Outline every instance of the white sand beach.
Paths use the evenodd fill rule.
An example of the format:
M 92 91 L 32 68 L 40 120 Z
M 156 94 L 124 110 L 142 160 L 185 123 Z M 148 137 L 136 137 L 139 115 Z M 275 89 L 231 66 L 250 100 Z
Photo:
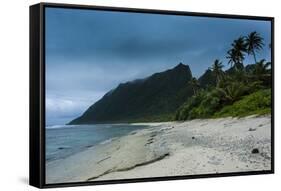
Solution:
M 91 147 L 84 151 L 75 154 L 66 158 L 47 163 L 46 168 L 46 182 L 49 183 L 89 181 L 154 177 L 187 175 L 202 174 L 270 170 L 271 168 L 271 115 L 265 116 L 250 116 L 242 118 L 199 119 L 182 122 L 150 123 L 151 127 L 147 129 L 139 130 L 133 132 L 128 135 Z

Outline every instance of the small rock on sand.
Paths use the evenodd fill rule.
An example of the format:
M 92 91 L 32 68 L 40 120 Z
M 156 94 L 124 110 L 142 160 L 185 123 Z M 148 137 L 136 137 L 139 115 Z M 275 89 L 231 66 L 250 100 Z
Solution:
M 256 148 L 254 148 L 251 153 L 254 154 L 258 154 L 259 152 L 260 151 Z

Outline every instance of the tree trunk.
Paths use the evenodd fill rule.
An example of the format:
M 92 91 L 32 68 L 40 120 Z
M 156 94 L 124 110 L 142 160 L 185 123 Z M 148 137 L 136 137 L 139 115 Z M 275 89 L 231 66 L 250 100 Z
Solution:
M 255 61 L 255 65 L 257 62 L 255 52 L 253 49 L 252 53 L 253 51 L 253 56 Z
M 218 87 L 220 79 L 219 75 L 217 75 L 216 80 L 216 87 Z

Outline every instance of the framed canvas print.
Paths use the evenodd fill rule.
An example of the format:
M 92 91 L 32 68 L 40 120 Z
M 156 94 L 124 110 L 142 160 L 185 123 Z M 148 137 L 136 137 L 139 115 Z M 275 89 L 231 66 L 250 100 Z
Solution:
M 274 173 L 274 19 L 270 17 L 231 15 L 106 7 L 62 4 L 40 3 L 30 7 L 30 185 L 42 188 L 51 187 L 166 180 L 244 175 L 267 174 Z

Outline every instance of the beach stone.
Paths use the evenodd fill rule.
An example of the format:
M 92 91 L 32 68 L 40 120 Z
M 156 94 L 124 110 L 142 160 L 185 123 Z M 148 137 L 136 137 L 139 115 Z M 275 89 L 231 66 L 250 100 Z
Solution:
M 256 131 L 256 128 L 249 128 L 249 131 Z
M 251 153 L 254 154 L 258 154 L 259 152 L 260 151 L 256 148 L 254 148 Z

